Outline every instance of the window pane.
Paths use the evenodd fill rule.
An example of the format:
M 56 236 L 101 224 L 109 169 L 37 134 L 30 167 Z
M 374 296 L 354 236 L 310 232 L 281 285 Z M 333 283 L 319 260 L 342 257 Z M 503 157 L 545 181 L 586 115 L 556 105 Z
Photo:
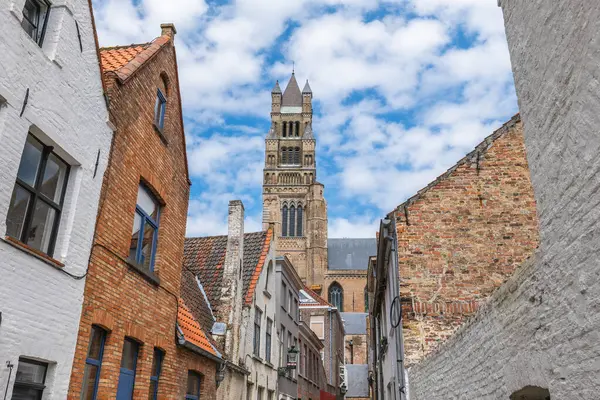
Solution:
M 84 374 L 83 388 L 81 398 L 81 400 L 92 400 L 93 398 L 95 386 L 96 377 L 98 372 L 98 367 L 90 364 L 86 364 Z
M 47 365 L 29 362 L 25 360 L 20 359 L 16 376 L 16 381 L 24 383 L 44 384 L 45 376 Z
M 54 154 L 50 154 L 47 161 L 40 189 L 41 193 L 58 203 L 60 203 L 62 196 L 65 181 L 67 173 L 67 165 L 63 162 Z
M 150 389 L 149 393 L 148 400 L 156 400 L 156 395 L 158 384 L 156 381 L 151 381 L 150 384 Z
M 17 185 L 15 185 L 7 217 L 7 235 L 21 240 L 22 235 L 22 231 L 27 210 L 31 196 L 29 192 Z
M 288 236 L 295 236 L 296 233 L 295 228 L 295 221 L 296 219 L 295 208 L 293 205 L 290 209 L 289 213 L 289 231 Z
M 56 220 L 56 210 L 38 198 L 28 232 L 26 243 L 30 246 L 43 252 L 48 253 L 52 231 Z
M 187 389 L 187 393 L 185 394 L 197 396 L 199 395 L 200 387 L 200 377 L 195 373 L 190 371 L 188 374 Z
M 134 215 L 134 221 L 133 225 L 132 236 L 130 246 L 130 253 L 129 258 L 137 263 L 137 249 L 142 220 L 141 216 L 136 212 Z
M 20 163 L 17 177 L 31 186 L 34 186 L 36 179 L 43 150 L 43 145 L 30 135 L 29 135 L 26 142 Z
M 96 360 L 100 360 L 101 354 L 102 345 L 105 333 L 101 328 L 94 326 L 93 325 L 91 337 L 89 345 L 87 358 Z
M 147 189 L 140 185 L 138 189 L 137 205 L 148 215 L 156 221 L 158 210 L 158 205 L 153 196 L 149 193 Z
M 143 239 L 140 264 L 146 269 L 149 270 L 151 269 L 151 260 L 153 245 L 154 240 L 155 230 L 149 223 L 144 223 L 144 235 Z
M 300 205 L 297 210 L 297 236 L 301 237 L 302 235 L 303 237 L 303 209 Z
M 126 339 L 124 343 L 122 359 L 121 363 L 121 367 L 134 372 L 136 362 L 138 347 L 137 343 L 130 339 Z
M 39 389 L 35 389 L 27 387 L 22 387 L 16 384 L 15 385 L 13 391 L 12 400 L 37 400 L 41 398 L 43 391 Z

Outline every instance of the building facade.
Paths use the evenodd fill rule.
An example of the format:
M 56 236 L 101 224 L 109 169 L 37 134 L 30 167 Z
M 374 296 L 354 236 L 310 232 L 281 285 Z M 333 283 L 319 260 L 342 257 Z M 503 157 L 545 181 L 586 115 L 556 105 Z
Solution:
M 300 322 L 299 303 L 299 292 L 304 286 L 294 267 L 288 259 L 284 257 L 277 257 L 277 261 L 275 271 L 276 276 L 277 298 L 277 314 L 275 322 L 277 331 L 279 354 L 279 358 L 276 364 L 279 368 L 278 387 L 278 392 L 279 400 L 290 400 L 295 399 L 298 395 L 298 391 L 299 369 L 286 369 L 288 362 L 288 354 L 292 346 L 297 350 L 301 350 L 303 346 L 299 346 L 299 331 L 298 327 Z
M 523 127 L 520 116 L 518 114 L 479 144 L 475 149 L 446 172 L 395 209 L 388 217 L 396 222 L 399 268 L 402 281 L 401 295 L 407 316 L 403 326 L 407 364 L 412 364 L 420 360 L 455 332 L 490 296 L 538 246 L 538 222 L 523 138 Z
M 82 0 L 55 3 L 51 6 L 44 2 L 29 0 L 9 0 L 0 3 L 0 152 L 0 282 L 0 353 L 3 357 L 0 372 L 0 392 L 7 398 L 15 398 L 32 393 L 43 397 L 67 398 L 88 262 L 92 245 L 103 176 L 109 156 L 112 131 L 104 98 L 90 2 Z M 36 375 L 33 382 L 22 380 L 32 370 Z
M 305 322 L 301 321 L 298 328 L 299 336 L 299 347 L 300 351 L 299 356 L 297 374 L 297 394 L 293 397 L 299 399 L 314 400 L 321 399 L 321 392 L 327 392 L 326 376 L 321 355 L 324 348 L 324 344 Z
M 265 398 L 275 398 L 278 378 L 276 365 L 280 355 L 274 328 L 277 309 L 277 292 L 275 270 L 275 250 L 273 228 L 269 227 L 266 231 L 244 234 L 244 208 L 241 201 L 236 200 L 229 203 L 228 235 L 185 239 L 184 268 L 191 273 L 202 287 L 201 295 L 205 296 L 212 316 L 203 318 L 204 330 L 210 332 L 212 340 L 224 359 L 224 377 L 217 391 L 216 398 L 237 400 Z
M 190 184 L 187 170 L 186 153 L 174 39 L 175 29 L 171 24 L 161 25 L 161 36 L 149 43 L 101 49 L 101 59 L 112 122 L 116 128 L 109 164 L 104 178 L 94 245 L 90 258 L 68 399 L 182 398 L 187 390 L 188 371 L 180 369 L 177 347 L 174 334 L 178 319 L 183 251 Z M 207 382 L 214 382 L 214 373 L 204 369 L 195 372 Z

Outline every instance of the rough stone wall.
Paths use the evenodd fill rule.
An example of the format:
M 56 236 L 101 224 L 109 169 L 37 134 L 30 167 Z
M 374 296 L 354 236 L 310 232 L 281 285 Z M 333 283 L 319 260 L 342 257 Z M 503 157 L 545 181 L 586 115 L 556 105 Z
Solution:
M 334 271 L 328 270 L 325 276 L 322 297 L 328 299 L 329 287 L 336 281 L 343 289 L 343 308 L 342 312 L 365 312 L 365 296 L 364 291 L 366 286 L 367 280 L 366 270 L 338 270 Z
M 20 355 L 50 362 L 44 393 L 45 398 L 66 399 L 76 340 L 85 280 L 75 280 L 58 270 L 84 276 L 91 248 L 103 175 L 106 168 L 113 130 L 107 125 L 108 115 L 103 96 L 90 12 L 87 0 L 54 1 L 42 47 L 33 41 L 21 27 L 24 0 L 0 1 L 0 239 L 0 314 L 0 393 L 10 400 Z M 29 130 L 65 159 L 71 167 L 53 258 L 60 263 L 47 263 L 5 242 L 7 215 L 27 135 Z M 14 364 L 10 381 L 6 362 Z M 79 24 L 82 48 L 81 52 L 75 21 Z M 97 171 L 94 175 L 98 150 L 100 154 Z M 28 88 L 29 96 L 25 108 L 24 103 Z
M 181 120 L 174 46 L 168 44 L 142 67 L 123 85 L 109 76 L 111 117 L 117 128 L 109 167 L 104 177 L 103 190 L 95 241 L 86 282 L 84 301 L 68 399 L 79 399 L 91 326 L 97 324 L 108 329 L 100 377 L 98 399 L 114 399 L 116 395 L 124 337 L 129 336 L 140 342 L 134 398 L 147 398 L 154 346 L 166 350 L 159 388 L 159 397 L 167 399 L 179 398 L 181 376 L 174 337 L 177 313 L 189 192 L 189 184 L 186 173 L 184 135 Z M 139 182 L 143 180 L 164 204 L 161 208 L 154 273 L 161 283 L 154 281 L 127 263 Z M 170 83 L 167 92 L 168 99 L 164 131 L 168 144 L 164 142 L 154 129 L 153 122 L 157 86 L 162 84 L 161 73 L 166 73 Z
M 540 223 L 540 250 L 493 297 L 472 322 L 437 352 L 410 370 L 411 400 L 456 399 L 508 399 L 511 394 L 529 385 L 547 388 L 552 399 L 597 399 L 600 392 L 600 336 L 599 302 L 600 296 L 600 276 L 597 271 L 600 260 L 600 234 L 598 201 L 600 137 L 597 130 L 600 125 L 600 99 L 598 95 L 600 68 L 600 3 L 578 0 L 564 2 L 501 0 L 519 102 L 525 125 L 525 139 Z
M 367 334 L 363 335 L 345 335 L 345 364 L 368 364 L 368 349 Z M 353 343 L 352 349 L 348 342 L 352 339 Z
M 395 211 L 397 222 L 399 267 L 402 280 L 401 294 L 407 307 L 404 328 L 406 359 L 409 365 L 418 361 L 453 333 L 477 308 L 479 304 L 491 295 L 533 251 L 538 243 L 538 230 L 535 206 L 525 152 L 521 122 L 517 115 L 496 133 L 495 140 L 485 142 L 453 170 L 439 179 Z

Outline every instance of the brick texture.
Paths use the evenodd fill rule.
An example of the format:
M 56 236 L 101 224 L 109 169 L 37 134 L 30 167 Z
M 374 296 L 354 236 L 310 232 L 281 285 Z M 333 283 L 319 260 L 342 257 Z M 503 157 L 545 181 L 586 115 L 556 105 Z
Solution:
M 399 207 L 394 213 L 397 220 L 399 268 L 402 281 L 401 292 L 404 302 L 404 334 L 407 364 L 415 363 L 451 335 L 514 271 L 538 246 L 538 229 L 534 198 L 529 175 L 520 117 L 516 116 L 486 140 L 448 172 Z

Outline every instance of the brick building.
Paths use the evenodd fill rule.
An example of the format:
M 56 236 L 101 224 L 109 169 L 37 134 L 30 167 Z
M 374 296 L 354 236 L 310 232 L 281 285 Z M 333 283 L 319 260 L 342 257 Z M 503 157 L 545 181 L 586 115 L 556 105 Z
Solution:
M 83 0 L 56 3 L 49 14 L 47 2 L 31 0 L 0 1 L 0 353 L 0 394 L 7 399 L 28 396 L 62 399 L 67 398 L 86 276 L 86 268 L 91 252 L 103 176 L 108 161 L 112 132 L 104 99 L 90 2 Z M 24 379 L 32 370 L 36 374 L 33 382 Z
M 275 270 L 275 250 L 273 229 L 269 228 L 265 231 L 244 234 L 244 208 L 242 202 L 236 200 L 229 203 L 228 235 L 185 239 L 185 269 L 190 272 L 203 288 L 202 292 L 206 297 L 210 313 L 204 312 L 205 317 L 200 320 L 205 332 L 211 332 L 213 341 L 225 360 L 224 379 L 217 390 L 216 399 L 238 400 L 260 398 L 274 399 L 278 377 L 276 364 L 279 357 L 279 346 L 276 346 L 275 329 L 277 298 Z
M 400 292 L 406 317 L 404 324 L 404 336 L 407 364 L 417 362 L 453 333 L 514 271 L 538 246 L 538 223 L 525 150 L 520 116 L 516 115 L 444 174 L 398 207 L 389 215 L 396 220 L 398 248 L 398 260 L 402 285 Z
M 185 395 L 188 388 L 209 393 L 214 391 L 216 368 L 215 362 L 210 360 L 202 364 L 189 360 L 181 360 L 174 334 L 178 321 L 184 330 L 185 303 L 179 304 L 184 241 L 190 183 L 188 173 L 175 48 L 173 43 L 175 28 L 169 24 L 164 24 L 161 36 L 149 43 L 101 49 L 101 60 L 112 122 L 116 128 L 108 167 L 104 178 L 94 246 L 90 260 L 68 399 L 92 398 L 107 399 L 153 398 L 177 399 Z
M 321 399 L 321 392 L 327 392 L 327 380 L 321 356 L 324 348 L 324 344 L 320 338 L 310 328 L 304 321 L 301 321 L 298 327 L 299 337 L 299 347 L 300 351 L 299 356 L 297 372 L 297 394 L 293 397 L 297 399 L 316 400 Z

